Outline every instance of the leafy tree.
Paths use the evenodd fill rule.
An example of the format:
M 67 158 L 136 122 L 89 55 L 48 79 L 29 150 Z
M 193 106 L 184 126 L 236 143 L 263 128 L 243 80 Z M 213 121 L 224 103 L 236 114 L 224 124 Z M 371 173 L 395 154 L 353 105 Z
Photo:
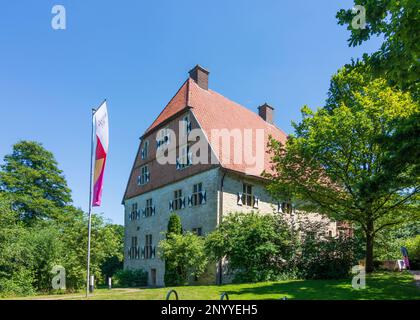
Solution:
M 207 259 L 204 250 L 204 239 L 194 234 L 188 232 L 184 234 L 180 234 L 172 233 L 171 236 L 159 243 L 159 251 L 161 258 L 165 260 L 168 267 L 176 272 L 176 277 L 172 279 L 170 284 L 165 282 L 165 285 L 187 285 L 190 278 L 200 276 L 205 270 L 207 263 Z
M 0 191 L 9 193 L 13 200 L 13 207 L 20 215 L 23 221 L 30 223 L 39 220 L 56 217 L 60 213 L 63 208 L 71 203 L 71 194 L 61 170 L 58 169 L 57 163 L 52 153 L 46 150 L 38 142 L 22 141 L 13 146 L 13 150 L 11 154 L 5 156 L 4 163 L 1 167 L 0 176 Z
M 420 34 L 419 30 L 420 20 L 420 2 L 416 0 L 354 0 L 354 4 L 364 6 L 366 14 L 366 24 L 365 28 L 352 28 L 352 22 L 355 16 L 351 9 L 347 10 L 343 9 L 336 14 L 340 25 L 347 25 L 347 28 L 351 33 L 349 40 L 349 46 L 357 46 L 368 40 L 373 36 L 382 36 L 384 41 L 380 49 L 371 55 L 364 54 L 363 60 L 372 67 L 372 71 L 375 77 L 382 77 L 390 81 L 390 85 L 395 86 L 404 91 L 410 91 L 418 100 L 420 92 L 420 87 L 418 79 L 420 78 Z
M 301 201 L 299 205 L 301 210 L 323 213 L 336 220 L 351 221 L 359 225 L 364 231 L 366 242 L 366 271 L 373 271 L 373 248 L 375 235 L 384 229 L 419 217 L 418 203 L 419 177 L 411 175 L 410 166 L 394 166 L 393 170 L 387 165 L 389 158 L 386 147 L 379 141 L 378 137 L 388 136 L 395 132 L 395 120 L 407 118 L 419 112 L 419 104 L 413 101 L 410 95 L 396 90 L 388 86 L 384 79 L 376 79 L 366 83 L 360 82 L 356 86 L 354 79 L 358 77 L 356 69 L 345 75 L 352 78 L 342 83 L 350 86 L 348 99 L 337 100 L 337 106 L 329 110 L 324 108 L 314 112 L 307 107 L 302 108 L 303 120 L 298 124 L 294 124 L 295 134 L 290 136 L 285 146 L 274 140 L 270 141 L 274 174 L 264 174 L 273 181 L 268 189 L 276 197 L 288 194 Z
M 167 233 L 166 235 L 167 239 L 170 239 L 172 235 L 181 235 L 182 233 L 182 226 L 180 217 L 176 214 L 171 214 L 171 215 L 168 222 L 167 229 Z M 179 278 L 176 268 L 171 267 L 174 265 L 167 260 L 165 260 L 165 268 L 164 281 L 166 286 L 171 286 L 176 285 L 180 282 L 178 278 Z
M 104 227 L 107 228 L 117 236 L 116 241 L 117 241 L 116 246 L 116 251 L 118 254 L 109 255 L 101 265 L 101 272 L 104 278 L 113 277 L 118 271 L 123 269 L 123 254 L 121 254 L 124 250 L 124 227 L 120 225 L 108 225 Z
M 219 261 L 223 259 L 227 259 L 229 272 L 233 273 L 237 282 L 252 282 L 274 280 L 286 267 L 287 261 L 291 258 L 292 254 L 293 235 L 286 223 L 280 216 L 268 215 L 263 215 L 255 213 L 233 213 L 226 217 L 213 233 L 208 235 L 206 239 L 206 250 L 208 255 L 215 261 Z
M 167 237 L 170 237 L 171 234 L 182 234 L 182 226 L 180 217 L 176 214 L 172 214 L 169 218 L 167 229 Z
M 28 295 L 33 294 L 35 290 L 32 284 L 34 277 L 32 270 L 31 258 L 31 252 L 23 240 L 28 234 L 28 233 L 18 219 L 16 215 L 12 210 L 12 203 L 5 193 L 0 192 L 0 296 L 15 295 L 13 294 L 24 295 Z

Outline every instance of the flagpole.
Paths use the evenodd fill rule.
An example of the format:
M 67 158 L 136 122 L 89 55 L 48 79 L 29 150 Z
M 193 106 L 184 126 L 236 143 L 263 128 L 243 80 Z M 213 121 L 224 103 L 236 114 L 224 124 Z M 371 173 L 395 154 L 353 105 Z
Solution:
M 88 297 L 89 291 L 90 266 L 91 232 L 91 225 L 92 203 L 92 181 L 93 171 L 92 173 L 93 167 L 93 160 L 94 138 L 94 127 L 93 118 L 96 111 L 96 109 L 92 108 L 91 134 L 91 141 L 90 164 L 90 178 L 89 201 L 88 224 L 88 237 L 87 260 L 87 267 L 86 290 L 86 297 Z

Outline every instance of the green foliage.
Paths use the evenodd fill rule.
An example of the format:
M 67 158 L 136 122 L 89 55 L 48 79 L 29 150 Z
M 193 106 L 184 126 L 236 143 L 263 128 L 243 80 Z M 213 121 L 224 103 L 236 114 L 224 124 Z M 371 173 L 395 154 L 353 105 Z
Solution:
M 148 285 L 148 273 L 142 269 L 137 269 L 133 270 L 128 269 L 124 270 L 120 270 L 115 273 L 116 284 L 119 286 L 124 287 L 144 287 Z
M 182 234 L 182 226 L 180 217 L 176 214 L 171 214 L 171 216 L 169 218 L 167 229 L 167 237 L 168 237 L 172 234 Z
M 365 54 L 363 58 L 365 63 L 369 64 L 372 68 L 372 74 L 376 77 L 385 77 L 390 83 L 390 85 L 395 85 L 400 89 L 406 91 L 410 91 L 417 100 L 420 96 L 420 87 L 418 79 L 420 78 L 420 34 L 419 30 L 420 20 L 420 2 L 417 0 L 354 0 L 354 4 L 364 6 L 366 10 L 366 22 L 367 24 L 365 29 L 354 29 L 352 26 L 352 21 L 355 15 L 351 10 L 342 9 L 336 14 L 340 25 L 347 25 L 347 29 L 351 32 L 349 43 L 350 46 L 357 46 L 370 39 L 371 36 L 382 36 L 384 41 L 380 49 L 371 55 Z
M 419 104 L 413 101 L 410 95 L 396 90 L 388 86 L 385 80 L 379 79 L 367 81 L 368 77 L 359 75 L 356 69 L 350 72 L 340 71 L 338 76 L 337 87 L 351 93 L 335 98 L 335 107 L 330 109 L 320 109 L 314 113 L 307 106 L 302 109 L 303 120 L 298 124 L 294 124 L 295 134 L 290 136 L 285 146 L 274 140 L 270 141 L 274 174 L 265 174 L 272 182 L 268 189 L 276 199 L 288 194 L 297 201 L 301 210 L 323 213 L 336 220 L 354 222 L 362 228 L 366 237 L 367 270 L 371 271 L 373 267 L 373 241 L 376 234 L 385 228 L 418 218 L 419 214 L 417 197 L 420 189 L 418 176 L 412 176 L 411 165 L 388 165 L 390 157 L 387 147 L 381 141 L 381 137 L 393 134 L 396 129 L 396 120 L 406 119 L 419 112 Z
M 209 256 L 215 261 L 219 261 L 225 258 L 229 261 L 228 266 L 230 272 L 234 273 L 235 281 L 242 282 L 247 282 L 266 281 L 276 279 L 283 273 L 287 271 L 287 262 L 291 257 L 294 237 L 287 225 L 279 215 L 263 215 L 255 213 L 243 214 L 245 213 L 233 213 L 226 217 L 213 233 L 209 234 L 206 240 L 206 250 Z
M 302 245 L 302 250 L 296 263 L 298 271 L 298 275 L 302 278 L 307 279 L 342 279 L 350 276 L 351 267 L 358 263 L 355 257 L 355 244 L 352 238 L 341 237 L 335 238 L 330 237 L 324 238 L 317 238 L 309 236 L 304 238 Z
M 418 270 L 420 267 L 420 234 L 419 234 L 414 237 L 407 239 L 404 244 L 406 246 L 408 253 L 410 261 L 410 267 L 414 270 Z
M 41 144 L 35 142 L 21 141 L 13 146 L 13 150 L 11 154 L 5 156 L 4 163 L 1 167 L 0 176 L 0 191 L 7 192 L 13 201 L 14 210 L 18 212 L 25 223 L 32 223 L 37 220 L 49 219 L 54 218 L 61 213 L 61 209 L 68 205 L 71 201 L 70 191 L 61 170 L 58 169 L 57 164 L 52 154 L 43 148 Z
M 5 157 L 5 163 L 0 170 L 0 291 L 2 295 L 25 295 L 37 292 L 48 292 L 52 290 L 51 281 L 54 275 L 50 272 L 55 265 L 62 265 L 66 271 L 66 287 L 70 292 L 85 287 L 87 238 L 87 215 L 71 205 L 70 191 L 63 176 L 56 163 L 52 154 L 44 149 L 39 143 L 22 141 L 14 146 L 12 154 Z M 109 224 L 101 216 L 93 214 L 92 218 L 91 271 L 97 282 L 103 281 L 104 271 L 114 273 L 121 265 L 123 258 L 123 227 Z
M 170 286 L 183 285 L 187 284 L 190 278 L 199 276 L 204 272 L 207 265 L 207 260 L 204 249 L 204 239 L 194 234 L 188 232 L 184 234 L 178 234 L 172 233 L 171 236 L 159 243 L 159 253 L 162 259 L 164 259 L 169 270 L 174 270 L 173 277 L 165 280 L 165 285 Z M 171 281 L 168 284 L 167 280 Z
M 178 285 L 178 283 L 182 282 L 179 277 L 178 271 L 173 267 L 173 263 L 171 263 L 167 258 L 165 261 L 165 268 L 164 281 L 167 287 L 168 286 Z M 167 232 L 166 236 L 168 240 L 173 234 L 182 235 L 182 226 L 180 217 L 175 213 L 170 215 L 167 227 Z

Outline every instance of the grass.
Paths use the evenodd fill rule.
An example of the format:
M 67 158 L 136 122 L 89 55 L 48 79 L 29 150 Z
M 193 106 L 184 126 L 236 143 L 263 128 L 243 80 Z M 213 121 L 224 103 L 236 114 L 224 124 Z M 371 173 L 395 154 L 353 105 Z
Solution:
M 291 299 L 306 300 L 310 299 L 329 300 L 403 300 L 411 299 L 420 300 L 420 287 L 415 285 L 412 275 L 407 272 L 399 273 L 384 272 L 372 274 L 367 276 L 365 289 L 357 290 L 352 288 L 350 279 L 344 280 L 294 280 L 274 282 L 268 282 L 249 284 L 234 284 L 219 286 L 192 286 L 175 288 L 179 295 L 179 300 L 218 300 L 223 292 L 227 292 L 231 300 L 241 300 L 280 299 L 284 297 Z M 150 288 L 146 289 L 99 289 L 87 299 L 92 300 L 164 300 L 169 288 Z M 22 299 L 85 299 L 82 292 L 74 294 L 27 297 Z

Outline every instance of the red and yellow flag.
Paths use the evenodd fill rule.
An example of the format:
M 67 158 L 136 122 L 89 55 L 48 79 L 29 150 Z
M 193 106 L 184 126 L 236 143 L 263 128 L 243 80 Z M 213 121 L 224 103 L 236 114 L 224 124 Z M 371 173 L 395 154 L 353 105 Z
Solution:
M 93 193 L 92 206 L 100 206 L 101 204 L 103 185 L 104 172 L 105 168 L 108 150 L 109 140 L 108 113 L 107 110 L 106 101 L 98 108 L 99 109 L 95 112 L 93 121 L 94 121 L 95 132 L 96 146 L 95 159 L 94 172 L 93 189 Z

